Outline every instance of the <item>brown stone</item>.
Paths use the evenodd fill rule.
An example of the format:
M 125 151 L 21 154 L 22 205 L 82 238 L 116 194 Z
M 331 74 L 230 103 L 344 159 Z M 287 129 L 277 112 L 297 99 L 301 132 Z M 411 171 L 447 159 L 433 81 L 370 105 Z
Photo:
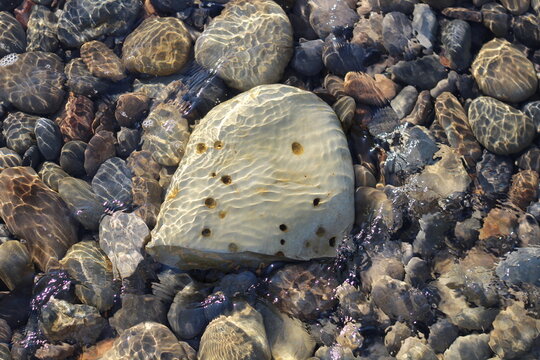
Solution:
M 87 142 L 92 136 L 92 122 L 94 118 L 93 102 L 87 97 L 70 93 L 69 97 L 62 113 L 56 121 L 59 126 L 65 142 L 75 140 L 79 140 Z
M 95 77 L 118 81 L 123 79 L 126 77 L 124 65 L 118 56 L 106 45 L 99 41 L 93 40 L 82 45 L 80 49 L 81 57 L 89 70 Z
M 162 166 L 156 162 L 153 158 L 152 153 L 146 150 L 142 150 L 140 151 L 136 151 L 130 154 L 130 155 L 127 159 L 127 165 L 134 175 L 134 176 L 138 176 L 145 177 L 157 180 L 159 179 L 159 174 L 161 170 Z
M 508 195 L 508 199 L 515 205 L 524 211 L 531 202 L 536 199 L 539 182 L 539 176 L 537 172 L 533 170 L 523 170 L 513 175 L 512 181 Z
M 68 208 L 57 193 L 44 184 L 32 168 L 28 167 L 14 167 L 3 170 L 0 175 L 0 216 L 6 224 L 11 233 L 21 239 L 25 239 L 32 258 L 42 271 L 46 271 L 57 266 L 59 261 L 64 255 L 70 246 L 77 241 L 77 223 L 72 217 Z
M 366 73 L 358 72 L 350 72 L 345 75 L 344 88 L 346 94 L 351 96 L 360 103 L 380 107 L 387 105 L 390 99 L 396 96 L 396 86 L 394 82 L 382 75 L 377 76 L 375 79 Z
M 84 167 L 88 176 L 94 176 L 100 165 L 108 159 L 113 157 L 116 155 L 115 142 L 115 137 L 113 133 L 105 130 L 101 130 L 94 135 L 90 140 L 84 152 Z
M 163 191 L 158 181 L 147 177 L 135 176 L 132 180 L 133 206 L 137 208 L 133 212 L 142 219 L 146 223 L 149 228 L 153 228 L 155 225 L 162 201 L 162 195 Z
M 131 127 L 145 118 L 148 113 L 148 108 L 150 99 L 143 93 L 127 93 L 119 96 L 116 106 L 115 117 L 120 126 Z
M 482 14 L 480 11 L 476 11 L 465 8 L 455 7 L 449 7 L 442 10 L 442 14 L 448 17 L 461 20 L 479 23 L 483 22 L 482 21 Z

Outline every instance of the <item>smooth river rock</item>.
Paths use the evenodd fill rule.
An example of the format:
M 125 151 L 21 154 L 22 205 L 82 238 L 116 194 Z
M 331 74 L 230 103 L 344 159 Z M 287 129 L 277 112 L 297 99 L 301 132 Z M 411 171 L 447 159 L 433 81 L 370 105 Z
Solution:
M 195 58 L 197 62 L 207 69 L 214 70 L 229 86 L 241 90 L 247 90 L 258 85 L 278 82 L 293 53 L 293 30 L 288 18 L 284 11 L 272 0 L 258 0 L 246 1 L 236 0 L 228 3 L 220 15 L 214 18 L 198 39 L 195 45 Z
M 336 256 L 336 245 L 351 227 L 354 219 L 353 189 L 354 175 L 349 151 L 339 120 L 330 107 L 315 95 L 296 88 L 279 84 L 259 86 L 215 107 L 200 122 L 191 135 L 183 157 L 169 187 L 147 250 L 157 260 L 168 265 L 186 268 L 220 267 L 235 264 L 257 266 L 260 262 L 278 258 L 305 260 L 320 257 Z
M 6 224 L 10 232 L 16 236 L 25 240 L 33 260 L 43 271 L 58 265 L 58 261 L 63 257 L 69 247 L 77 241 L 77 223 L 71 216 L 69 209 L 57 193 L 44 184 L 32 168 L 28 167 L 13 167 L 3 170 L 0 175 L 0 216 Z

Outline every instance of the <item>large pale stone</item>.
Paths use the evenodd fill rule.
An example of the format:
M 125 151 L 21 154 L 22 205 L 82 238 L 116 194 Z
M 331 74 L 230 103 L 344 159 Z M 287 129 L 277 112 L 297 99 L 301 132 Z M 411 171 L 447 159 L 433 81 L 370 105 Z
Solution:
M 335 256 L 338 242 L 350 229 L 354 220 L 354 175 L 348 146 L 337 117 L 330 107 L 313 94 L 293 87 L 282 85 L 262 85 L 217 106 L 202 119 L 191 135 L 184 155 L 170 185 L 147 251 L 162 263 L 183 268 L 212 268 L 238 264 L 254 266 L 283 257 L 301 260 Z

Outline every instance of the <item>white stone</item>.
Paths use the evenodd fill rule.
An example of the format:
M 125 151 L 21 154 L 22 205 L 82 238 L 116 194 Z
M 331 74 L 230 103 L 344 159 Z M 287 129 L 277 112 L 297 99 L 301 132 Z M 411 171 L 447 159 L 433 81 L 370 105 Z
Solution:
M 239 264 L 256 267 L 262 262 L 286 258 L 302 260 L 335 256 L 338 243 L 351 229 L 354 219 L 354 175 L 349 149 L 338 118 L 329 106 L 313 94 L 293 87 L 278 84 L 259 86 L 215 107 L 200 122 L 191 135 L 183 157 L 169 187 L 147 250 L 159 262 L 182 268 L 208 268 Z

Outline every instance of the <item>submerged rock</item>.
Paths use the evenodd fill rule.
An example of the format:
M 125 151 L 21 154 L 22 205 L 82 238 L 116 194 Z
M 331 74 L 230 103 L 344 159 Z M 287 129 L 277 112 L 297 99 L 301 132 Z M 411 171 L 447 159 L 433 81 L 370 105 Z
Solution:
M 208 69 L 213 70 L 231 87 L 244 91 L 258 85 L 278 82 L 293 53 L 292 35 L 292 27 L 285 13 L 277 4 L 270 0 L 254 0 L 249 2 L 239 1 L 233 1 L 228 3 L 220 15 L 214 18 L 198 39 L 195 46 L 195 58 L 199 64 Z
M 269 85 L 255 88 L 215 107 L 199 124 L 191 135 L 184 156 L 174 176 L 147 249 L 158 261 L 183 268 L 229 266 L 235 263 L 252 266 L 277 257 L 304 259 L 335 255 L 337 242 L 347 233 L 353 222 L 353 193 L 354 176 L 350 156 L 339 121 L 332 109 L 312 94 L 285 85 Z M 193 217 L 201 218 L 200 227 L 193 226 Z M 311 161 L 315 157 L 329 159 L 323 163 Z M 284 136 L 269 136 L 278 133 Z
M 69 247 L 77 241 L 77 224 L 71 216 L 68 208 L 59 195 L 44 184 L 32 168 L 26 167 L 14 167 L 3 170 L 0 174 L 0 193 L 4 195 L 0 196 L 0 216 L 6 224 L 11 233 L 22 239 L 26 240 L 32 258 L 43 272 L 51 267 L 58 265 L 58 261 L 62 258 Z M 42 234 L 48 234 L 47 238 Z

